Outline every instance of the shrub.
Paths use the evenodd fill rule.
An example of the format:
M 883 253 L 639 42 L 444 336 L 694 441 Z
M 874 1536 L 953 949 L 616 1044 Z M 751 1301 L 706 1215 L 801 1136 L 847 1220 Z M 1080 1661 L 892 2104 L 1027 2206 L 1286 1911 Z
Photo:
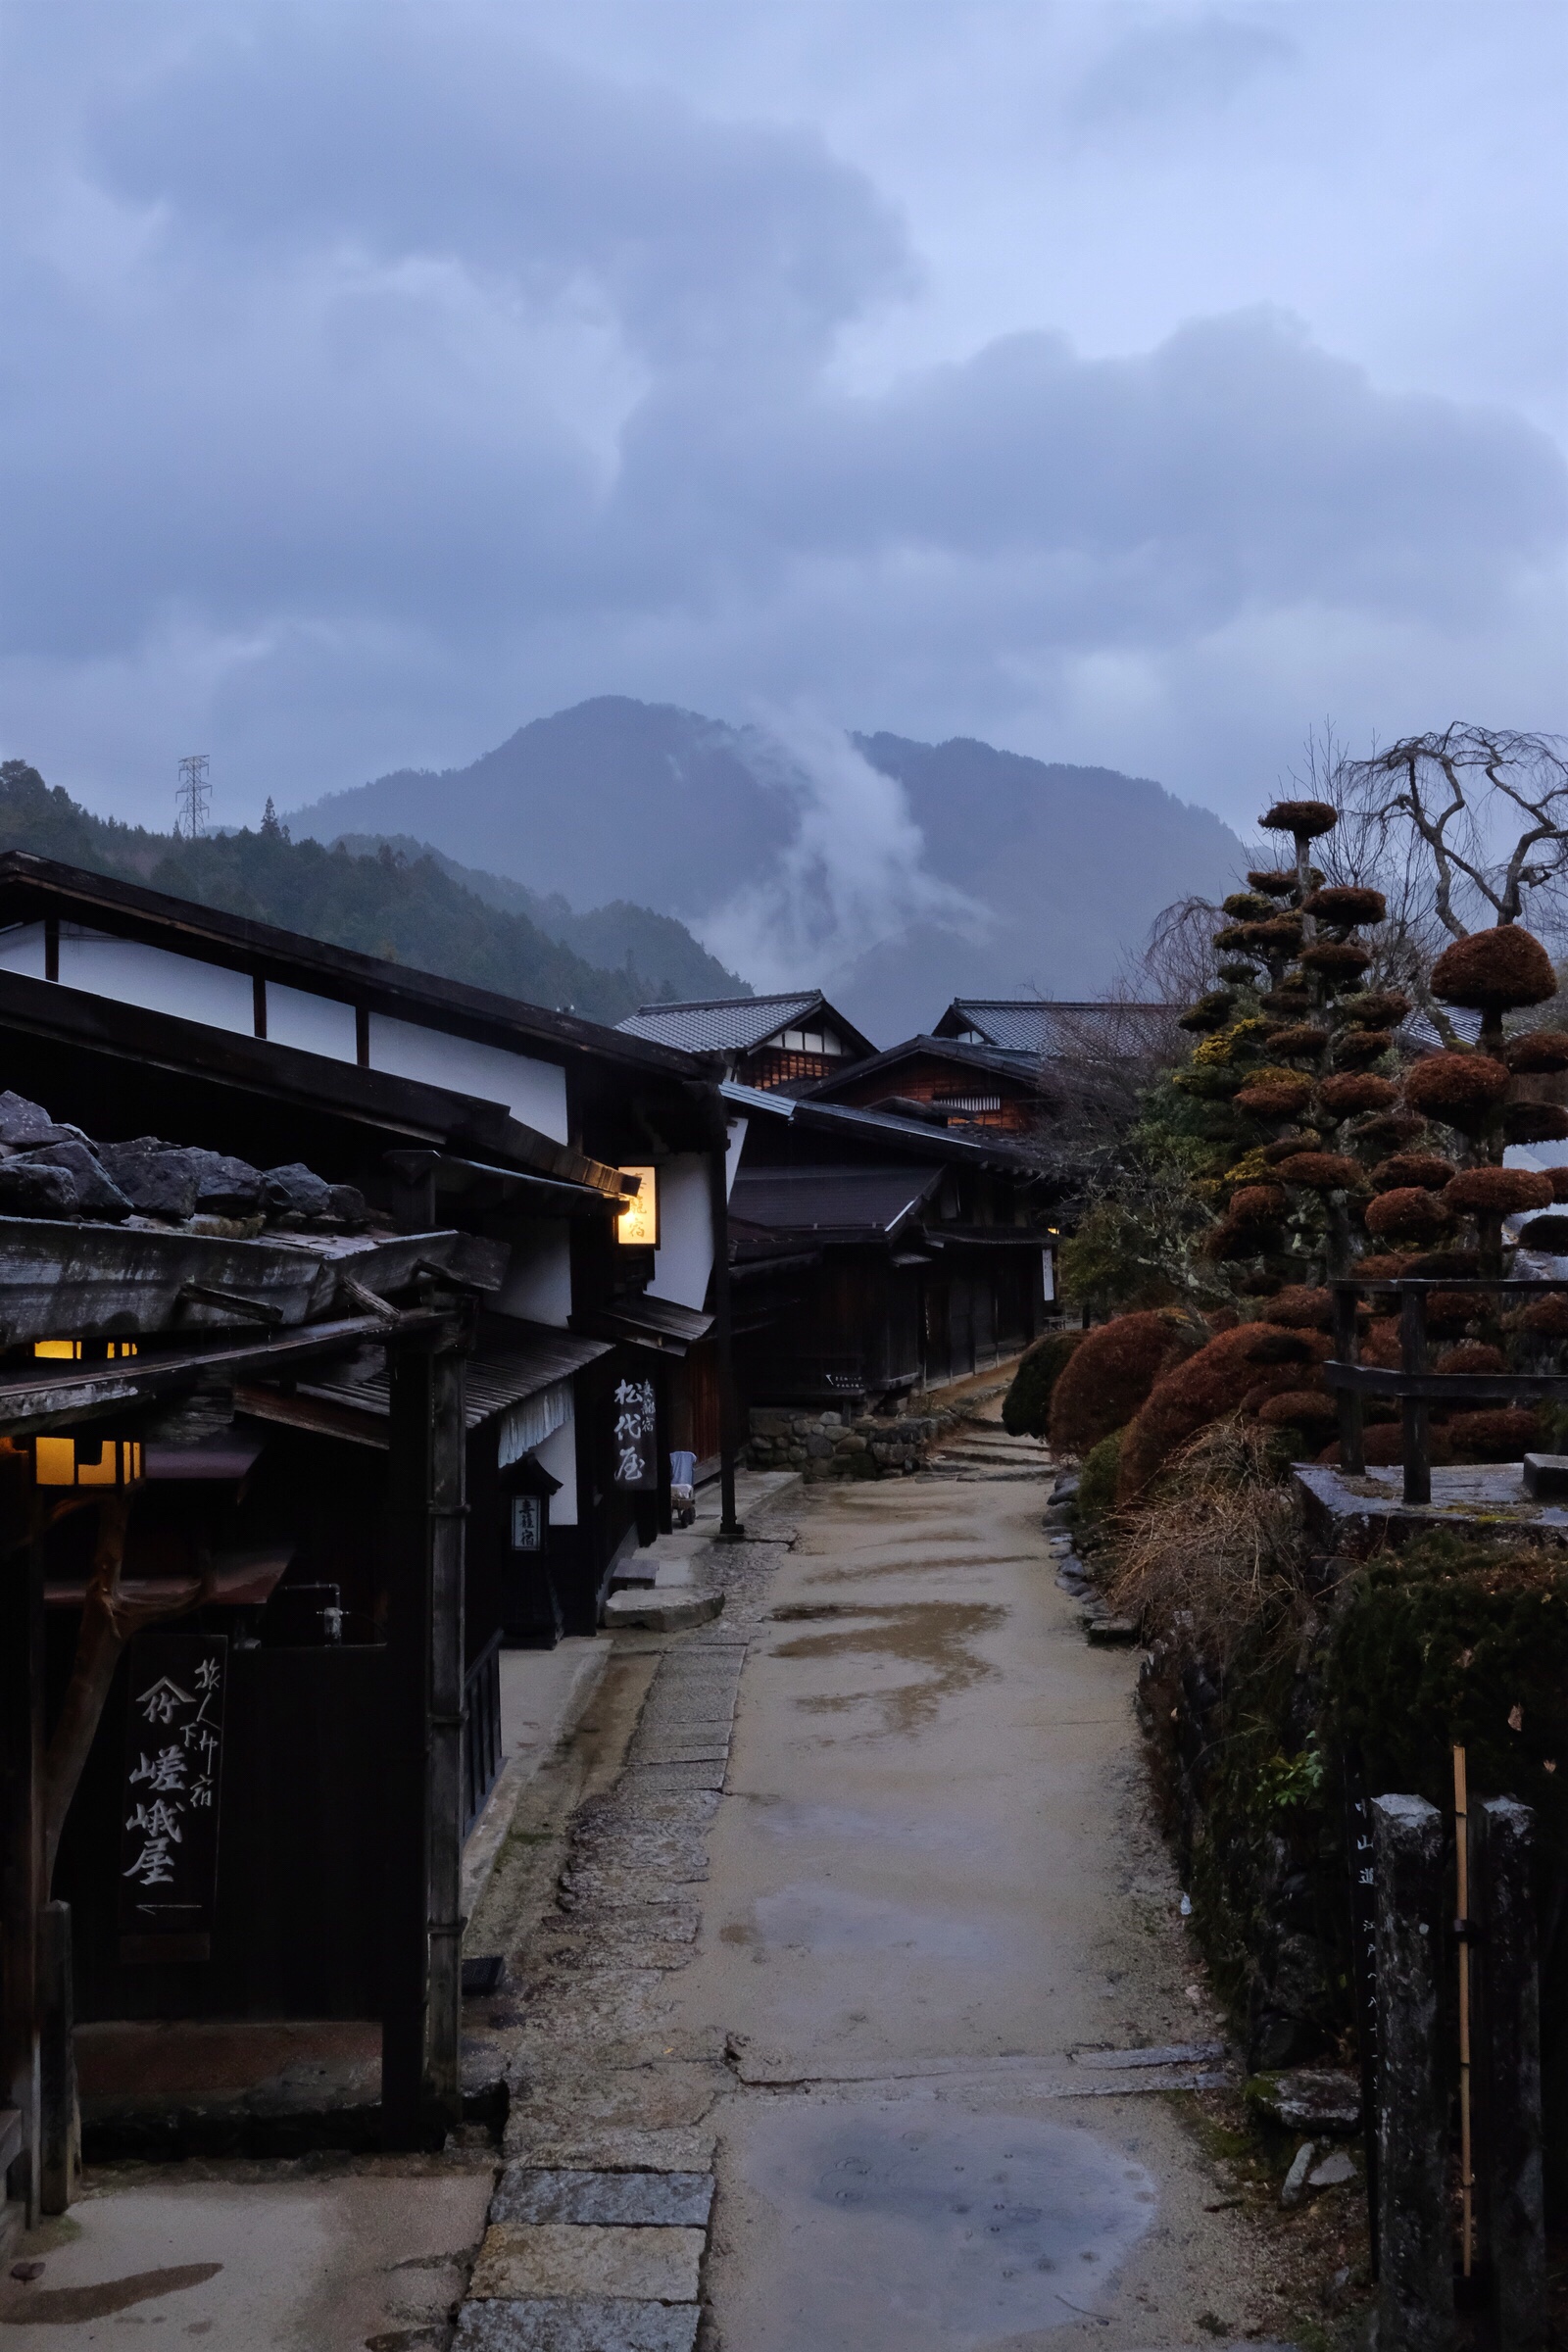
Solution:
M 1124 1499 L 1136 1496 L 1174 1454 L 1202 1428 L 1235 1412 L 1252 1393 L 1302 1387 L 1299 1366 L 1326 1361 L 1330 1346 L 1321 1336 L 1246 1323 L 1215 1338 L 1190 1359 L 1160 1376 L 1122 1442 L 1120 1493 Z
M 1383 1193 L 1413 1188 L 1436 1192 L 1443 1192 L 1457 1174 L 1453 1162 L 1434 1154 L 1397 1153 L 1380 1162 L 1371 1169 L 1369 1180 L 1375 1193 Z
M 1092 1526 L 1115 1506 L 1122 1430 L 1115 1430 L 1097 1442 L 1082 1460 L 1076 1503 L 1080 1522 Z
M 1546 1074 L 1568 1070 L 1568 1030 L 1537 1030 L 1516 1035 L 1508 1040 L 1503 1050 L 1503 1057 L 1510 1069 L 1519 1074 Z
M 1568 1251 L 1568 1216 L 1548 1214 L 1536 1217 L 1519 1231 L 1519 1241 L 1524 1248 L 1553 1255 Z
M 1544 1433 L 1538 1413 L 1522 1408 L 1491 1408 L 1450 1412 L 1446 1423 L 1446 1438 L 1456 1459 L 1478 1461 L 1513 1461 L 1542 1445 Z
M 1265 1011 L 1287 1018 L 1303 1018 L 1315 1009 L 1312 998 L 1305 988 L 1286 985 L 1264 994 L 1259 1000 Z
M 1461 1128 L 1484 1120 L 1507 1093 L 1510 1075 L 1503 1064 L 1487 1055 L 1456 1052 L 1431 1054 L 1415 1062 L 1404 1076 L 1404 1099 L 1412 1110 Z
M 1538 1338 L 1553 1340 L 1568 1339 L 1568 1294 L 1552 1293 L 1533 1300 L 1524 1307 L 1518 1318 L 1519 1328 Z
M 1343 1031 L 1336 1043 L 1334 1057 L 1337 1063 L 1348 1065 L 1367 1064 L 1379 1059 L 1396 1044 L 1396 1037 L 1393 1031 L 1378 1029 L 1361 1029 Z
M 1326 1392 L 1293 1390 L 1274 1394 L 1260 1404 L 1256 1418 L 1265 1425 L 1278 1428 L 1294 1428 L 1305 1431 L 1334 1427 L 1338 1420 L 1338 1405 Z
M 1489 1374 L 1505 1372 L 1507 1367 L 1503 1353 L 1494 1347 L 1481 1342 L 1467 1341 L 1447 1349 L 1438 1357 L 1433 1368 L 1438 1374 Z
M 1315 800 L 1281 801 L 1274 805 L 1258 821 L 1264 829 L 1291 833 L 1298 838 L 1311 839 L 1321 836 L 1332 830 L 1338 822 L 1338 813 L 1331 804 Z
M 1329 1077 L 1321 1082 L 1317 1091 L 1317 1102 L 1321 1109 L 1336 1121 L 1355 1114 L 1390 1109 L 1398 1102 L 1398 1091 L 1391 1081 L 1368 1074 L 1361 1075 L 1346 1074 Z
M 1188 1645 L 1201 1658 L 1223 1665 L 1262 1615 L 1279 1601 L 1293 1602 L 1303 1566 L 1300 1507 L 1295 1489 L 1280 1481 L 1278 1452 L 1267 1435 L 1229 1416 L 1188 1443 L 1174 1458 L 1157 1496 L 1123 1510 L 1118 1529 L 1117 1570 L 1108 1594 L 1112 1608 L 1139 1621 L 1150 1637 L 1183 1624 Z
M 1294 1025 L 1273 1031 L 1268 1042 L 1270 1051 L 1290 1058 L 1315 1056 L 1329 1045 L 1329 1032 L 1309 1023 Z
M 1452 1224 L 1451 1212 L 1432 1194 L 1419 1187 L 1402 1187 L 1378 1195 L 1365 1208 L 1366 1231 L 1380 1239 L 1426 1241 L 1435 1239 Z
M 1313 1286 L 1299 1285 L 1281 1291 L 1263 1310 L 1263 1318 L 1267 1323 L 1286 1328 L 1327 1330 L 1332 1328 L 1334 1317 L 1333 1295 L 1326 1289 Z
M 1379 923 L 1385 919 L 1387 908 L 1385 895 L 1375 889 L 1352 886 L 1331 886 L 1313 891 L 1303 902 L 1303 911 L 1334 926 L 1345 927 Z
M 1481 1167 L 1458 1172 L 1443 1191 L 1444 1204 L 1459 1214 L 1512 1215 L 1548 1206 L 1553 1196 L 1550 1178 L 1540 1172 L 1506 1167 Z
M 1051 1405 L 1050 1436 L 1053 1448 L 1084 1455 L 1102 1438 L 1121 1428 L 1135 1415 L 1168 1360 L 1190 1351 L 1194 1341 L 1178 1318 L 1166 1309 L 1122 1315 L 1085 1335 L 1057 1379 Z
M 1412 1010 L 1411 999 L 1396 991 L 1365 991 L 1348 998 L 1341 1008 L 1344 1018 L 1361 1027 L 1385 1030 L 1396 1029 Z
M 1455 942 L 1437 960 L 1430 975 L 1433 993 L 1443 1002 L 1485 1011 L 1499 1011 L 1545 1002 L 1556 993 L 1556 979 L 1549 956 L 1540 942 L 1516 923 L 1477 932 Z
M 1265 1183 L 1254 1183 L 1241 1186 L 1232 1196 L 1229 1206 L 1231 1218 L 1245 1224 L 1272 1223 L 1283 1215 L 1287 1205 L 1286 1194 L 1280 1185 Z
M 1526 1145 L 1545 1141 L 1559 1141 L 1568 1136 L 1568 1110 L 1550 1103 L 1525 1102 L 1506 1104 L 1503 1111 L 1503 1133 L 1505 1144 Z
M 1270 897 L 1282 899 L 1292 897 L 1298 886 L 1298 877 L 1295 867 L 1250 871 L 1247 876 L 1250 887 Z
M 1043 1438 L 1047 1435 L 1053 1389 L 1074 1351 L 1088 1335 L 1079 1329 L 1049 1333 L 1032 1344 L 1021 1356 L 1002 1407 L 1003 1426 L 1011 1434 Z
M 1372 959 L 1370 952 L 1356 943 L 1317 940 L 1302 949 L 1299 959 L 1303 965 L 1335 981 L 1341 981 L 1357 976 L 1367 968 Z
M 1321 1152 L 1302 1152 L 1278 1162 L 1277 1174 L 1284 1184 L 1321 1191 L 1353 1188 L 1360 1182 L 1361 1170 L 1355 1161 L 1344 1155 Z
M 1309 1080 L 1293 1074 L 1253 1081 L 1242 1087 L 1235 1096 L 1236 1106 L 1256 1118 L 1272 1120 L 1294 1117 L 1305 1108 L 1312 1096 Z

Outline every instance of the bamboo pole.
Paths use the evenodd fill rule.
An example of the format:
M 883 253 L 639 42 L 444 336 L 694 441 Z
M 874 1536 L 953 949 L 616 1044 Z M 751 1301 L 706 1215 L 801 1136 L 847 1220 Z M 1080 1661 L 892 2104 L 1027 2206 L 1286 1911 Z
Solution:
M 1452 1749 L 1455 1819 L 1456 1886 L 1456 1922 L 1458 1940 L 1458 2002 L 1461 2180 L 1461 2275 L 1468 2280 L 1474 2273 L 1474 2180 L 1472 2134 L 1470 1923 L 1469 1918 L 1469 1833 L 1466 1749 L 1456 1744 Z

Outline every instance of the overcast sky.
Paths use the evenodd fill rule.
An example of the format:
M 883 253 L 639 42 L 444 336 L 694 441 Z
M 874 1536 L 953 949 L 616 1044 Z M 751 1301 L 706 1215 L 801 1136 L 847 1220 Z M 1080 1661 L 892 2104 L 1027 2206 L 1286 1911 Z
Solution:
M 722 716 L 954 735 L 1140 771 L 1244 820 L 1325 717 L 1354 744 L 1463 715 L 1524 727 L 1564 725 L 1565 389 L 1560 106 L 1568 50 L 1562 0 L 0 0 L 3 164 L 0 743 L 103 808 L 167 822 L 179 754 L 211 754 L 217 815 L 232 821 L 406 764 L 461 764 L 530 717 L 598 692 L 674 701 Z

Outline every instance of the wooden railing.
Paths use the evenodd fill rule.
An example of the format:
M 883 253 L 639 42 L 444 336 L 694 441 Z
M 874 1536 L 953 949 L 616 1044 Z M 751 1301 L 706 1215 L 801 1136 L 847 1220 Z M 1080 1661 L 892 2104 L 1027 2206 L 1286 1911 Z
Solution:
M 1334 1281 L 1336 1356 L 1323 1366 L 1324 1380 L 1339 1396 L 1341 1469 L 1352 1476 L 1365 1474 L 1363 1400 L 1368 1396 L 1397 1398 L 1402 1406 L 1403 1500 L 1410 1505 L 1431 1503 L 1431 1407 L 1435 1402 L 1522 1404 L 1551 1398 L 1568 1399 L 1568 1373 L 1436 1373 L 1428 1367 L 1427 1300 L 1434 1292 L 1530 1296 L 1568 1290 L 1562 1281 L 1450 1277 L 1361 1280 L 1352 1277 Z M 1397 1370 L 1361 1365 L 1358 1360 L 1357 1306 L 1361 1296 L 1394 1296 L 1399 1300 L 1401 1360 Z
M 499 1660 L 503 1638 L 498 1631 L 466 1671 L 464 1690 L 462 1765 L 463 1836 L 467 1838 L 501 1771 L 502 1755 Z

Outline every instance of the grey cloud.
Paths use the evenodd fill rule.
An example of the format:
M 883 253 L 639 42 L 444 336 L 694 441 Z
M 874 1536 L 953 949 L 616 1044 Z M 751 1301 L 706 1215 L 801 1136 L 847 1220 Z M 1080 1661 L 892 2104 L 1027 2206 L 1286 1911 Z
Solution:
M 1449 648 L 1528 639 L 1568 527 L 1564 463 L 1552 443 L 1511 414 L 1388 391 L 1264 308 L 1193 320 L 1141 354 L 1084 358 L 1062 336 L 1027 332 L 855 397 L 834 376 L 835 335 L 907 284 L 913 263 L 877 191 L 809 133 L 710 120 L 674 96 L 553 62 L 509 30 L 506 9 L 361 7 L 220 9 L 214 3 L 137 72 L 94 64 L 74 168 L 121 226 L 120 260 L 95 274 L 32 235 L 0 254 L 0 415 L 8 561 L 0 570 L 0 665 L 17 707 L 63 727 L 59 714 L 91 706 L 95 744 L 112 736 L 112 697 L 211 710 L 263 790 L 296 762 L 291 799 L 407 760 L 465 758 L 534 710 L 606 689 L 702 702 L 728 714 L 798 697 L 854 723 L 992 732 L 1062 708 L 1083 673 L 1108 712 L 1186 658 L 1225 730 L 1240 671 L 1288 710 L 1288 747 L 1371 628 L 1403 632 L 1410 674 L 1445 676 Z M 1157 740 L 1129 751 L 1078 738 L 1073 751 L 1162 767 Z M 79 41 L 93 14 L 62 4 Z
M 1119 118 L 1133 121 L 1222 106 L 1262 74 L 1290 65 L 1298 55 L 1296 44 L 1276 26 L 1219 14 L 1204 14 L 1183 22 L 1150 22 L 1131 30 L 1092 67 L 1078 86 L 1070 112 L 1083 124 L 1113 124 Z

